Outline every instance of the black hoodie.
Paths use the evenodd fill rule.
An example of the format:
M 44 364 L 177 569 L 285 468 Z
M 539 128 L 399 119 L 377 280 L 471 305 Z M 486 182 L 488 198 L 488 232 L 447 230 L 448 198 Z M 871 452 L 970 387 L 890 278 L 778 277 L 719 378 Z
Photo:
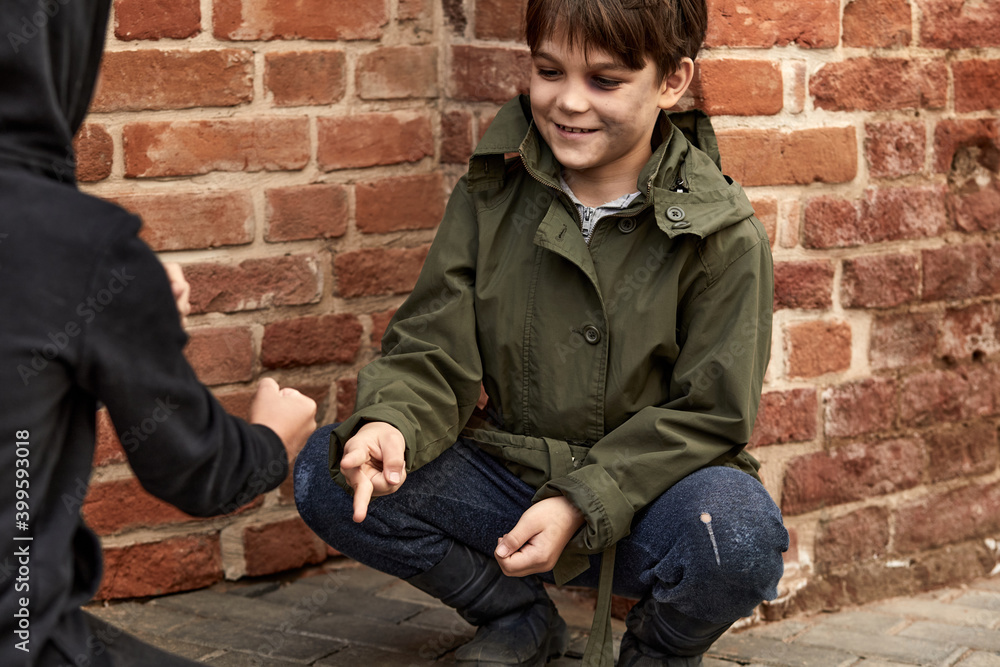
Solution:
M 90 475 L 98 401 L 107 405 L 134 471 L 146 490 L 191 514 L 203 516 L 225 512 L 274 487 L 287 475 L 288 462 L 280 440 L 271 430 L 228 416 L 197 378 L 181 352 L 186 340 L 164 270 L 151 250 L 137 238 L 141 220 L 114 205 L 80 193 L 75 185 L 72 140 L 85 115 L 97 76 L 111 0 L 1 0 L 0 5 L 0 666 L 30 665 L 47 640 L 55 641 L 70 656 L 82 651 L 88 638 L 53 632 L 61 616 L 75 610 L 95 593 L 101 574 L 100 543 L 81 518 L 80 509 Z

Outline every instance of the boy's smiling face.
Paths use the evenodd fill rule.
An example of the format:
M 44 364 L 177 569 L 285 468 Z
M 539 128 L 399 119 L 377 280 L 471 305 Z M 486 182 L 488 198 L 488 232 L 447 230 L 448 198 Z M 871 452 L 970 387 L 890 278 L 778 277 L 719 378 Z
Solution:
M 532 55 L 533 68 L 530 83 L 530 99 L 535 125 L 569 175 L 582 176 L 587 182 L 630 179 L 633 186 L 643 166 L 651 155 L 650 141 L 659 110 L 672 107 L 680 99 L 690 82 L 693 66 L 691 59 L 685 58 L 677 72 L 665 78 L 658 75 L 656 66 L 648 60 L 642 70 L 630 70 L 605 51 L 591 49 L 586 55 L 578 43 L 569 48 L 565 41 L 547 39 Z

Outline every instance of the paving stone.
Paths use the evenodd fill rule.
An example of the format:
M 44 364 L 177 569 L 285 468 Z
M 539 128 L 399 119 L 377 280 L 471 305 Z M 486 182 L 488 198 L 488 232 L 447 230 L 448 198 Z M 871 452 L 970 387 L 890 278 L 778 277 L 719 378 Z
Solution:
M 876 658 L 874 659 L 864 659 L 862 660 L 852 667 L 914 667 L 913 663 L 904 663 L 893 661 L 888 661 Z
M 187 611 L 198 616 L 215 619 L 225 619 L 251 626 L 277 628 L 292 622 L 297 624 L 323 613 L 321 609 L 311 606 L 291 607 L 261 599 L 250 602 L 241 597 L 209 590 L 204 590 L 182 595 L 177 595 L 161 598 L 160 602 L 163 606 Z
M 231 586 L 223 590 L 220 586 L 217 591 L 252 599 L 260 597 L 265 594 L 278 589 L 282 586 L 282 582 L 278 581 L 266 581 L 260 583 L 237 585 Z
M 206 664 L 216 667 L 302 667 L 302 663 L 291 662 L 287 661 L 261 657 L 256 655 L 234 651 L 230 651 L 209 659 L 201 660 Z
M 787 620 L 776 622 L 759 624 L 748 629 L 745 633 L 753 636 L 764 637 L 781 640 L 785 640 L 798 634 L 810 626 L 808 623 L 795 620 Z
M 981 652 L 977 651 L 965 657 L 954 666 L 957 667 L 1000 667 L 1000 654 Z
M 825 624 L 821 624 L 808 630 L 796 639 L 794 643 L 843 649 L 856 655 L 868 658 L 883 658 L 920 665 L 937 664 L 952 653 L 958 646 L 950 642 L 939 643 L 915 638 L 872 634 L 853 631 Z
M 137 633 L 136 636 L 143 641 L 157 647 L 170 653 L 194 660 L 202 660 L 221 652 L 217 649 L 198 645 L 171 638 L 160 636 Z
M 383 621 L 350 615 L 328 615 L 308 621 L 296 629 L 301 632 L 315 636 L 320 636 L 343 640 L 351 644 L 370 646 L 422 657 L 443 654 L 463 643 L 465 635 L 447 630 L 437 630 L 405 624 L 397 625 Z
M 1000 612 L 966 607 L 958 605 L 926 600 L 914 599 L 894 599 L 869 608 L 874 611 L 911 617 L 917 617 L 960 625 L 987 627 L 993 627 L 1000 622 Z
M 209 622 L 202 619 L 174 629 L 168 634 L 172 638 L 209 647 L 244 651 L 265 658 L 281 659 L 300 662 L 311 662 L 326 656 L 344 647 L 346 642 L 326 637 L 306 636 L 296 632 L 253 627 L 227 620 L 215 619 Z
M 443 603 L 402 580 L 394 580 L 394 581 L 379 589 L 377 593 L 378 596 L 387 599 L 400 601 L 427 606 L 435 606 L 444 607 Z
M 437 662 L 432 659 L 428 659 L 367 647 L 350 646 L 315 663 L 315 667 L 358 667 L 362 665 L 370 667 L 428 667 L 438 664 L 442 664 L 442 660 Z
M 971 584 L 971 587 L 976 589 L 1000 592 L 1000 578 L 984 578 L 986 579 L 981 579 Z
M 807 645 L 787 644 L 779 640 L 742 634 L 723 635 L 709 650 L 707 655 L 719 659 L 735 660 L 741 662 L 758 662 L 762 664 L 784 667 L 848 667 L 858 661 L 858 656 L 842 650 Z
M 905 618 L 896 615 L 882 614 L 865 611 L 846 611 L 835 614 L 831 614 L 823 618 L 822 623 L 856 631 L 874 634 L 893 634 L 889 632 L 894 628 L 904 626 L 909 623 Z
M 311 610 L 315 612 L 314 616 L 323 613 L 343 614 L 348 612 L 363 616 L 397 623 L 415 616 L 428 609 L 428 606 L 390 599 L 375 595 L 374 591 L 357 591 L 350 589 L 339 591 L 328 591 L 323 587 L 308 585 L 301 585 L 295 582 L 263 596 L 259 599 L 272 603 L 286 605 L 290 608 Z M 450 611 L 450 609 L 437 605 L 432 608 Z
M 956 645 L 982 650 L 1000 651 L 1000 632 L 979 628 L 957 626 L 938 623 L 921 621 L 915 623 L 898 634 L 903 637 L 916 637 L 926 640 L 940 642 L 950 642 Z
M 146 603 L 129 602 L 104 606 L 93 606 L 85 607 L 86 611 L 111 624 L 133 634 L 149 634 L 162 636 L 168 634 L 172 629 L 189 623 L 193 616 L 185 611 L 172 609 L 161 604 L 159 600 Z
M 425 608 L 417 614 L 408 619 L 407 623 L 434 629 L 447 629 L 455 631 L 467 630 L 471 634 L 475 632 L 475 627 L 468 623 L 453 609 L 445 607 L 436 607 L 432 608 Z
M 986 591 L 969 591 L 956 598 L 953 603 L 958 605 L 1000 612 L 1000 592 Z
M 394 583 L 402 584 L 408 587 L 413 587 L 393 576 L 359 565 L 346 565 L 341 567 L 331 567 L 298 579 L 297 582 L 307 585 L 322 586 L 329 589 L 347 588 L 365 590 L 375 590 L 383 588 Z

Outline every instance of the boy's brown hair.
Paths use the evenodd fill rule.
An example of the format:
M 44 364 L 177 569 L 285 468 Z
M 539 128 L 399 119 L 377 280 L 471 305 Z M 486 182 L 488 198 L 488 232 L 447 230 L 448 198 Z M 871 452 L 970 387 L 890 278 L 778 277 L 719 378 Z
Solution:
M 545 39 L 566 40 L 567 46 L 581 45 L 586 55 L 591 49 L 604 50 L 631 70 L 643 69 L 648 57 L 657 68 L 660 77 L 672 75 L 683 57 L 695 58 L 703 42 L 707 26 L 707 9 L 705 0 L 528 0 L 525 18 L 525 37 L 532 54 L 537 52 Z

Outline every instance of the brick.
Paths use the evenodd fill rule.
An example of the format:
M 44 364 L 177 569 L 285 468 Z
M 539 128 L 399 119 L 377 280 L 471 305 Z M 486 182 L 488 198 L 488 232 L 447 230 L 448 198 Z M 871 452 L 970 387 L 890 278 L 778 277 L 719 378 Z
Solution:
M 130 123 L 124 127 L 125 175 L 130 178 L 195 175 L 218 171 L 242 172 L 296 170 L 304 168 L 310 157 L 309 120 L 305 117 L 258 118 Z
M 817 248 L 850 247 L 883 242 L 935 237 L 941 235 L 948 227 L 945 189 L 941 186 L 868 188 L 862 200 L 851 201 L 825 196 L 814 198 L 808 201 L 805 208 L 804 233 L 803 243 L 806 247 Z
M 319 143 L 317 156 L 320 168 L 326 171 L 341 169 L 414 162 L 433 155 L 434 149 L 430 117 L 423 113 L 407 112 L 374 113 L 318 119 Z
M 399 0 L 398 11 L 397 17 L 402 21 L 416 20 L 429 18 L 430 4 L 429 0 Z
M 843 16 L 843 42 L 845 46 L 887 48 L 908 46 L 912 39 L 912 20 L 910 3 L 906 0 L 853 0 L 845 6 Z
M 190 521 L 194 518 L 147 493 L 135 478 L 129 479 L 95 483 L 90 488 L 81 510 L 86 523 L 99 535 L 109 535 L 137 527 L 151 527 L 168 523 Z
M 222 579 L 222 566 L 221 551 L 218 536 L 213 534 L 181 537 L 156 542 L 136 544 L 123 547 L 109 547 L 104 550 L 104 576 L 100 588 L 94 597 L 99 600 L 160 595 L 207 586 Z
M 485 101 L 502 104 L 518 94 L 528 92 L 531 67 L 530 54 L 526 49 L 519 49 L 460 45 L 452 46 L 452 78 L 453 98 L 460 101 Z
M 928 301 L 959 299 L 1000 293 L 1000 257 L 997 253 L 997 248 L 992 244 L 961 244 L 923 251 L 923 300 Z
M 273 97 L 275 106 L 326 105 L 334 104 L 343 98 L 346 88 L 346 54 L 340 50 L 319 50 L 315 51 L 281 52 L 267 53 L 265 57 L 264 85 Z
M 208 329 L 197 329 L 190 331 L 190 339 L 185 350 L 185 355 L 203 383 L 209 385 L 248 381 L 253 375 L 254 348 L 250 329 L 246 327 L 221 327 Z
M 114 0 L 115 36 L 122 41 L 135 40 L 184 39 L 200 34 L 201 29 L 200 0 Z
M 338 254 L 334 259 L 334 273 L 337 284 L 337 293 L 343 298 L 390 294 L 402 294 L 411 291 L 430 246 L 422 246 L 416 248 L 398 249 L 372 248 Z
M 736 0 L 708 0 L 709 19 L 706 46 L 713 47 L 720 46 L 766 48 L 794 43 L 807 48 L 832 48 L 838 45 L 840 25 L 840 3 L 835 0 L 805 0 L 801 2 L 789 3 L 778 0 L 762 0 L 752 3 L 747 3 Z
M 858 58 L 845 61 L 826 64 L 810 78 L 810 93 L 814 98 L 815 108 L 833 111 L 872 111 L 914 109 L 943 109 L 947 102 L 948 78 L 947 66 L 943 61 L 931 60 L 915 60 L 899 58 Z
M 718 59 L 700 61 L 697 70 L 697 106 L 710 115 L 740 115 L 744 116 L 771 115 L 779 113 L 784 105 L 784 95 L 782 74 L 779 62 L 755 60 Z
M 929 472 L 934 483 L 957 478 L 965 478 L 988 474 L 996 470 L 1000 456 L 996 425 L 985 421 L 976 421 L 971 423 L 947 426 L 943 429 L 924 435 L 930 456 Z
M 249 259 L 237 265 L 229 265 L 209 263 L 186 265 L 185 274 L 191 286 L 191 300 L 192 313 L 213 312 L 231 312 L 260 309 L 273 306 L 298 305 L 317 302 L 320 297 L 320 275 L 316 257 L 308 255 L 293 255 L 267 258 Z
M 389 20 L 386 0 L 299 0 L 292 4 L 274 0 L 216 0 L 214 4 L 213 29 L 215 37 L 221 40 L 247 40 L 302 39 L 332 41 L 343 40 L 378 39 L 383 34 L 383 27 Z
M 921 172 L 924 166 L 926 151 L 926 138 L 925 125 L 920 122 L 891 121 L 866 123 L 865 153 L 872 178 L 880 178 L 892 179 Z
M 95 448 L 93 466 L 97 467 L 126 461 L 126 456 L 106 407 L 97 411 Z
M 851 181 L 857 176 L 858 156 L 855 127 L 840 127 L 781 132 L 774 130 L 722 130 L 717 135 L 725 171 L 745 186 L 807 184 L 814 182 L 839 183 Z
M 894 550 L 903 554 L 917 552 L 974 538 L 994 536 L 1000 529 L 1000 483 L 971 484 L 946 492 L 930 494 L 921 500 L 904 505 L 896 512 L 895 523 Z
M 356 68 L 357 93 L 360 98 L 369 100 L 437 97 L 439 94 L 437 76 L 437 48 L 429 46 L 408 46 L 386 47 L 382 46 L 359 56 Z
M 338 379 L 336 383 L 337 393 L 336 407 L 337 407 L 336 418 L 341 421 L 347 418 L 354 412 L 356 404 L 357 385 L 357 381 L 356 377 Z
M 966 186 L 959 189 L 953 187 L 953 191 L 948 197 L 948 208 L 957 227 L 965 232 L 994 231 L 1000 230 L 1000 180 L 992 176 L 985 185 L 981 185 L 978 178 L 981 174 L 974 174 Z
M 902 314 L 877 315 L 872 322 L 869 356 L 870 363 L 875 370 L 929 365 L 934 360 L 938 329 L 940 325 L 941 316 L 936 313 L 900 313 Z
M 378 349 L 381 347 L 381 341 L 392 317 L 393 317 L 397 309 L 394 308 L 371 314 L 372 323 L 371 338 L 371 344 L 373 348 Z
M 788 374 L 793 377 L 816 377 L 828 373 L 844 371 L 850 367 L 851 359 L 851 329 L 848 324 L 841 322 L 810 321 L 789 326 L 786 333 L 788 350 Z
M 250 243 L 253 239 L 254 218 L 253 205 L 249 192 L 192 192 L 180 194 L 137 194 L 108 197 L 112 201 L 141 217 L 143 222 L 140 236 L 156 251 L 209 248 Z
M 900 393 L 900 416 L 903 424 L 914 427 L 921 427 L 939 423 L 956 422 L 996 414 L 999 386 L 997 369 L 980 365 L 973 365 L 944 370 L 934 370 L 912 375 L 904 379 Z
M 215 397 L 226 412 L 231 415 L 238 417 L 247 421 L 250 421 L 250 410 L 256 390 L 241 390 L 222 392 L 213 392 Z
M 890 379 L 868 378 L 864 380 L 828 388 L 823 393 L 823 399 L 825 419 L 825 432 L 828 437 L 851 437 L 893 429 L 897 417 L 896 396 L 896 382 Z
M 338 184 L 312 184 L 303 186 L 293 186 L 269 189 L 266 193 L 267 226 L 264 237 L 268 242 L 277 242 L 310 239 L 340 237 L 346 233 L 349 215 L 348 188 Z
M 950 49 L 1000 46 L 1000 0 L 983 0 L 979 2 L 966 2 L 962 0 L 916 0 L 922 17 L 920 35 L 920 46 Z
M 319 563 L 326 559 L 326 545 L 299 517 L 265 525 L 247 526 L 243 532 L 243 537 L 246 571 L 247 576 L 259 576 Z
M 293 367 L 329 363 L 349 364 L 355 361 L 360 345 L 362 327 L 353 314 L 333 314 L 279 321 L 265 326 L 261 355 L 263 366 L 271 368 Z
M 452 163 L 463 164 L 467 163 L 473 151 L 471 116 L 467 111 L 450 111 L 442 114 L 441 125 L 441 162 L 446 163 Z
M 785 391 L 774 391 L 763 393 L 749 446 L 753 447 L 792 442 L 803 442 L 813 440 L 817 434 L 817 396 L 814 388 Z
M 841 303 L 846 308 L 888 308 L 914 302 L 919 298 L 921 281 L 920 256 L 913 254 L 889 255 L 867 256 L 844 260 L 841 284 Z
M 773 250 L 777 236 L 778 210 L 778 203 L 776 199 L 772 198 L 751 198 L 751 204 L 755 210 L 755 215 L 761 222 L 768 236 L 770 246 Z
M 974 148 L 979 150 L 979 158 L 984 166 L 994 171 L 998 170 L 997 157 L 1000 152 L 1000 121 L 993 119 L 970 119 L 968 120 L 941 120 L 935 128 L 935 168 L 938 173 L 946 173 L 952 170 L 958 153 L 964 148 Z
M 816 562 L 824 564 L 850 564 L 861 561 L 882 559 L 886 554 L 889 541 L 889 511 L 882 507 L 867 507 L 833 520 L 821 521 L 819 534 L 816 539 L 815 550 Z
M 960 113 L 1000 109 L 1000 60 L 968 60 L 953 62 L 952 69 L 954 78 L 955 96 L 955 110 Z
M 94 182 L 103 180 L 109 177 L 112 169 L 114 148 L 112 138 L 104 126 L 93 123 L 85 123 L 74 138 L 73 147 L 76 158 L 76 179 L 81 182 Z
M 432 229 L 439 224 L 444 213 L 445 197 L 441 172 L 403 176 L 358 183 L 355 188 L 356 198 L 356 223 L 359 230 L 365 233 L 387 233 L 396 231 L 418 229 Z
M 939 339 L 938 355 L 949 361 L 978 360 L 1000 353 L 1000 302 L 994 301 L 946 311 Z
M 826 309 L 832 305 L 832 293 L 834 273 L 834 264 L 827 260 L 777 262 L 774 267 L 774 293 L 775 309 L 789 308 L 800 309 Z
M 523 19 L 527 5 L 526 0 L 478 0 L 475 5 L 475 34 L 478 39 L 510 41 L 521 41 L 523 34 Z
M 788 515 L 796 515 L 841 504 L 894 493 L 917 486 L 921 483 L 926 457 L 924 444 L 918 438 L 903 438 L 875 443 L 853 443 L 832 450 L 805 455 L 791 460 L 786 470 L 782 494 L 782 512 Z

